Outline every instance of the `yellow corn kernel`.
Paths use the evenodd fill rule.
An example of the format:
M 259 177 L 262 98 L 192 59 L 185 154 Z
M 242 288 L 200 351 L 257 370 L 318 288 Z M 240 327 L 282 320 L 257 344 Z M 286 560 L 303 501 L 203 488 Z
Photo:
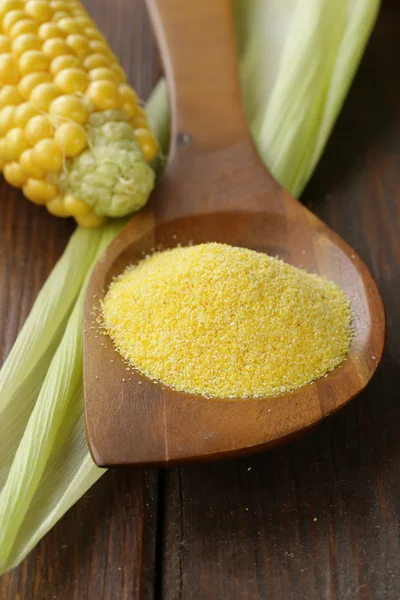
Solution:
M 68 34 L 74 34 L 81 33 L 82 29 L 76 22 L 74 18 L 70 17 L 60 19 L 57 24 L 61 30 Z
M 115 63 L 111 65 L 112 70 L 116 73 L 119 83 L 123 84 L 126 80 L 126 75 L 123 69 L 119 64 Z
M 147 117 L 144 115 L 139 114 L 141 113 L 136 112 L 131 120 L 132 127 L 135 129 L 149 129 Z
M 18 9 L 20 10 L 12 10 L 5 14 L 2 23 L 2 28 L 5 33 L 9 33 L 12 27 L 19 21 L 26 19 L 26 14 L 24 10 Z
M 18 64 L 21 75 L 25 75 L 33 73 L 42 72 L 47 72 L 50 64 L 50 60 L 48 56 L 42 52 L 38 50 L 30 50 L 23 53 L 19 58 Z
M 80 34 L 69 34 L 66 40 L 68 45 L 80 58 L 84 58 L 90 51 L 89 44 L 86 37 Z
M 35 163 L 47 172 L 57 172 L 61 169 L 63 158 L 62 154 L 55 142 L 51 139 L 41 139 L 32 150 L 32 157 Z
M 57 22 L 62 19 L 70 17 L 70 15 L 68 12 L 64 11 L 58 11 L 53 13 L 53 21 Z
M 74 121 L 82 125 L 86 122 L 89 116 L 89 111 L 82 99 L 75 95 L 62 95 L 55 99 L 50 106 L 49 113 L 51 116 Z
M 106 39 L 104 35 L 96 28 L 92 25 L 91 27 L 86 27 L 84 31 L 85 31 L 85 35 L 91 40 L 95 40 L 100 41 L 104 43 L 106 42 Z
M 76 24 L 80 26 L 83 31 L 88 27 L 90 28 L 93 27 L 93 22 L 90 18 L 83 16 L 75 15 L 74 19 L 75 19 Z
M 51 83 L 42 83 L 32 90 L 32 92 L 30 96 L 30 100 L 34 106 L 40 110 L 44 111 L 48 111 L 49 107 L 55 98 L 57 98 L 61 93 L 57 86 Z
M 137 96 L 135 92 L 131 86 L 125 83 L 123 83 L 118 87 L 121 100 L 121 107 L 128 115 L 131 118 L 135 116 L 139 113 L 141 109 L 138 104 Z
M 72 9 L 70 15 L 75 19 L 79 19 L 79 23 L 81 26 L 81 20 L 85 19 L 89 21 L 90 20 L 87 14 L 88 13 L 81 12 L 83 11 L 76 9 Z M 91 23 L 87 23 L 86 26 L 92 25 L 90 26 L 95 26 L 92 21 Z
M 24 19 L 15 23 L 11 28 L 8 34 L 13 38 L 17 37 L 25 33 L 30 33 L 37 34 L 39 26 L 37 22 L 32 19 Z
M 14 10 L 21 9 L 23 8 L 24 4 L 21 0 L 0 0 L 0 17 L 4 17 L 7 13 Z
M 22 97 L 26 100 L 28 100 L 33 90 L 38 85 L 43 83 L 47 83 L 51 82 L 51 77 L 49 73 L 45 72 L 36 72 L 24 76 L 20 81 L 18 85 L 18 89 Z
M 40 39 L 34 34 L 27 33 L 19 36 L 14 39 L 12 43 L 12 50 L 14 54 L 18 57 L 24 53 L 30 50 L 40 50 L 42 44 Z
M 20 166 L 18 162 L 12 161 L 14 162 L 7 163 L 4 167 L 3 171 L 3 175 L 6 181 L 13 186 L 17 188 L 21 188 L 26 182 L 26 177 L 22 171 Z
M 75 56 L 71 55 L 66 55 L 62 56 L 59 56 L 53 59 L 50 66 L 50 71 L 53 76 L 65 69 L 71 68 L 75 68 L 80 67 L 81 63 L 79 59 Z
M 24 129 L 29 120 L 39 114 L 39 111 L 29 102 L 25 102 L 15 107 L 13 120 L 14 119 L 15 126 L 19 127 Z
M 89 83 L 89 78 L 87 74 L 83 69 L 75 68 L 69 68 L 61 71 L 54 77 L 54 82 L 64 93 L 68 94 L 72 94 L 78 92 L 82 93 L 86 91 Z
M 70 8 L 70 3 L 65 0 L 51 0 L 50 3 L 51 8 L 55 11 L 64 11 L 68 12 Z
M 129 100 L 133 100 L 137 104 L 138 104 L 138 100 L 136 92 L 134 90 L 129 84 L 125 83 L 121 83 L 118 88 L 119 93 L 122 101 Z
M 149 123 L 148 123 L 146 114 L 141 106 L 138 106 L 136 111 L 132 119 L 132 125 L 134 129 L 148 129 L 149 127 Z
M 96 228 L 101 227 L 104 223 L 106 218 L 97 216 L 93 213 L 89 213 L 89 214 L 81 216 L 76 216 L 75 218 L 78 224 L 85 227 L 90 228 Z
M 0 34 L 0 54 L 7 53 L 11 49 L 10 44 L 10 40 L 8 36 L 6 35 Z
M 10 53 L 0 54 L 0 82 L 3 84 L 16 84 L 19 80 L 19 73 L 16 61 L 14 55 Z
M 40 22 L 46 22 L 50 20 L 53 12 L 48 2 L 44 0 L 30 0 L 26 2 L 25 9 L 28 14 L 35 19 Z
M 0 109 L 6 106 L 17 105 L 21 103 L 23 99 L 18 91 L 19 87 L 11 85 L 6 85 L 0 89 Z
M 95 40 L 91 40 L 89 43 L 92 52 L 95 53 L 101 54 L 107 57 L 111 57 L 112 53 L 110 49 L 106 43 L 101 41 Z
M 131 85 L 127 83 L 121 83 L 118 89 L 120 94 L 123 99 L 132 98 L 136 100 L 137 102 L 138 98 L 137 95 L 135 91 Z
M 134 118 L 136 114 L 137 110 L 137 105 L 135 104 L 133 100 L 126 100 L 120 104 L 121 109 L 125 111 L 128 115 L 130 119 Z M 141 119 L 139 124 L 136 126 L 139 127 L 143 124 L 146 125 L 148 121 L 143 121 L 143 119 Z
M 23 151 L 28 148 L 28 144 L 23 130 L 19 128 L 13 128 L 9 130 L 4 139 L 4 156 L 7 161 L 13 161 L 18 160 Z
M 74 195 L 67 194 L 64 198 L 64 203 L 66 208 L 70 215 L 76 217 L 80 217 L 88 215 L 92 211 L 91 207 L 84 202 L 78 199 Z
M 52 215 L 63 218 L 67 218 L 71 216 L 71 214 L 66 207 L 65 202 L 61 196 L 58 196 L 46 204 L 47 209 Z
M 93 69 L 89 72 L 89 76 L 91 80 L 95 81 L 100 80 L 105 80 L 113 82 L 116 86 L 119 83 L 118 78 L 111 68 L 101 67 Z
M 43 52 L 51 59 L 61 56 L 68 54 L 67 55 L 72 53 L 72 49 L 68 45 L 64 38 L 51 38 L 44 41 L 42 48 Z
M 54 140 L 58 147 L 64 155 L 71 157 L 79 155 L 87 145 L 87 135 L 83 127 L 74 122 L 67 122 L 69 123 L 64 123 L 57 127 L 54 137 Z
M 93 104 L 87 96 L 80 96 L 80 98 L 85 107 L 89 114 L 91 114 L 95 109 Z
M 117 87 L 112 82 L 106 81 L 92 81 L 89 86 L 86 94 L 88 98 L 93 104 L 96 109 L 101 111 L 104 110 L 118 109 L 120 100 Z
M 11 129 L 15 126 L 14 116 L 16 110 L 15 106 L 6 106 L 0 110 L 0 136 L 4 136 Z
M 57 196 L 58 192 L 57 187 L 51 184 L 45 180 L 39 180 L 32 178 L 28 178 L 26 183 L 22 189 L 25 196 L 33 202 L 37 204 L 43 205 L 52 200 Z
M 28 141 L 33 147 L 38 142 L 43 139 L 52 138 L 54 131 L 54 127 L 48 117 L 43 115 L 37 115 L 32 118 L 27 124 L 25 128 L 25 134 Z
M 46 172 L 34 162 L 32 154 L 32 149 L 29 148 L 20 155 L 19 162 L 21 169 L 26 176 L 31 178 L 38 179 L 44 179 Z
M 58 27 L 56 23 L 48 22 L 49 23 L 44 23 L 40 26 L 38 31 L 38 35 L 43 41 L 54 38 L 61 38 L 65 37 L 65 33 Z
M 135 138 L 139 145 L 141 149 L 145 160 L 149 162 L 156 156 L 157 152 L 157 144 L 155 139 L 151 132 L 146 129 L 136 129 L 134 133 L 135 133 Z
M 93 53 L 89 55 L 84 59 L 83 65 L 87 70 L 91 70 L 95 68 L 102 67 L 110 67 L 110 59 L 105 56 L 101 54 L 97 53 Z

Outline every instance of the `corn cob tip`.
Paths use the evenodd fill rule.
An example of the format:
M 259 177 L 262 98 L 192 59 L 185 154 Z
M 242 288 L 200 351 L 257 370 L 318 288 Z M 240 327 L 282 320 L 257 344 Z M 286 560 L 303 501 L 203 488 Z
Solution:
M 127 120 L 126 114 L 122 111 L 107 111 L 92 114 L 84 132 L 86 149 L 66 161 L 65 167 L 58 176 L 56 184 L 66 199 L 67 205 L 74 209 L 74 216 L 83 216 L 75 211 L 81 211 L 82 198 L 97 217 L 122 217 L 140 209 L 145 203 L 154 185 L 154 171 L 143 159 L 143 155 L 135 139 L 135 133 Z M 68 198 L 68 194 L 79 200 L 79 204 L 72 205 Z M 79 137 L 71 137 L 71 144 L 75 142 Z

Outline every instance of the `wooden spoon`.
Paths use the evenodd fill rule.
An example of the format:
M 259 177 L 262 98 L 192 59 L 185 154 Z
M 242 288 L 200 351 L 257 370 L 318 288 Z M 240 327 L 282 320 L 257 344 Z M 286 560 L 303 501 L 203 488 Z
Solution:
M 169 465 L 192 460 L 205 460 L 250 452 L 288 440 L 343 406 L 364 388 L 379 364 L 384 345 L 385 321 L 383 305 L 375 283 L 363 262 L 343 240 L 280 186 L 262 164 L 250 138 L 243 112 L 238 77 L 230 0 L 147 0 L 168 80 L 172 119 L 171 145 L 168 166 L 146 209 L 136 215 L 99 260 L 90 280 L 84 309 L 84 382 L 87 437 L 93 458 L 98 465 L 139 464 Z M 275 397 L 251 399 L 210 399 L 173 390 L 151 381 L 138 372 L 129 372 L 107 336 L 99 336 L 93 316 L 113 277 L 160 245 L 164 248 L 212 241 L 246 247 L 281 257 L 289 263 L 316 272 L 340 285 L 351 300 L 354 317 L 355 334 L 347 359 L 326 377 L 296 391 Z

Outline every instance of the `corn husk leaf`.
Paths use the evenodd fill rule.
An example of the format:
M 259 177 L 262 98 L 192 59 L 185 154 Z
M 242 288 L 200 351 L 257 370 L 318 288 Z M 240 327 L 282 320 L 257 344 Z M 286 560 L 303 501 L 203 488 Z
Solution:
M 40 292 L 33 308 L 0 372 L 0 490 L 3 486 L 10 466 L 52 358 L 65 329 L 65 325 L 89 268 L 95 258 L 102 235 L 101 231 L 91 231 L 80 228 L 73 235 L 65 251 Z
M 98 257 L 122 228 L 125 222 L 115 222 L 96 234 L 98 241 L 96 249 L 86 270 L 86 278 L 81 284 L 79 294 L 69 317 L 60 342 L 51 361 L 15 454 L 0 496 L 0 564 L 9 567 L 23 558 L 27 549 L 33 546 L 54 521 L 52 517 L 67 509 L 74 497 L 78 498 L 102 473 L 91 461 L 85 440 L 83 423 L 82 364 L 82 309 L 87 280 Z M 42 519 L 37 518 L 44 509 Z M 40 328 L 40 322 L 35 324 Z
M 380 0 L 283 0 L 279 2 L 256 0 L 246 3 L 241 0 L 235 0 L 235 13 L 241 60 L 240 71 L 245 109 L 253 138 L 263 160 L 277 180 L 296 197 L 299 197 L 314 170 L 321 155 L 345 98 L 379 10 Z

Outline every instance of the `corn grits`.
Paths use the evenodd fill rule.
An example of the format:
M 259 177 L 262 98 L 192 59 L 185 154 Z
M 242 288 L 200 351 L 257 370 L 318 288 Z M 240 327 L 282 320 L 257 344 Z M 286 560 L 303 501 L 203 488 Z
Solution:
M 270 256 L 250 250 L 217 243 L 209 243 L 193 246 L 176 248 L 151 255 L 135 266 L 130 267 L 113 281 L 104 299 L 102 310 L 104 326 L 122 357 L 144 374 L 177 390 L 215 397 L 258 397 L 275 395 L 304 386 L 329 372 L 343 361 L 348 351 L 352 333 L 350 304 L 342 290 L 335 284 Z

